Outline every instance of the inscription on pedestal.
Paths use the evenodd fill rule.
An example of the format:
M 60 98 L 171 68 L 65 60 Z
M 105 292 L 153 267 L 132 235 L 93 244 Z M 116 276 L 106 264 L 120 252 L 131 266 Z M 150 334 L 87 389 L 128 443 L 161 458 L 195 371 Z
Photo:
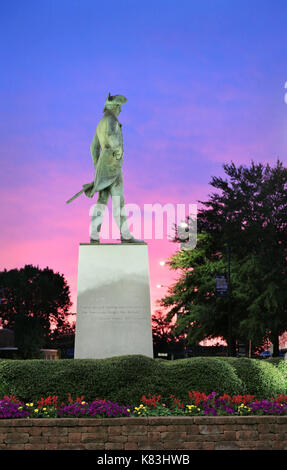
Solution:
M 95 317 L 95 320 L 114 321 L 123 321 L 130 320 L 128 321 L 146 320 L 146 311 L 148 310 L 143 307 L 137 306 L 132 307 L 108 306 L 81 306 L 81 315 L 91 315 Z

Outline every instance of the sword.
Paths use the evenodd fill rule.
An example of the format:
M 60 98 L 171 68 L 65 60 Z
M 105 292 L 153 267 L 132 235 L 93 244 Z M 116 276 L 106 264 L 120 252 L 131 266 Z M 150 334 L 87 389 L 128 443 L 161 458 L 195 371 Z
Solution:
M 78 197 L 85 191 L 88 189 L 92 188 L 94 184 L 94 182 L 91 182 L 93 183 L 83 185 L 83 189 L 77 193 L 71 198 L 67 201 L 66 200 L 66 204 L 68 204 L 72 202 L 72 201 Z

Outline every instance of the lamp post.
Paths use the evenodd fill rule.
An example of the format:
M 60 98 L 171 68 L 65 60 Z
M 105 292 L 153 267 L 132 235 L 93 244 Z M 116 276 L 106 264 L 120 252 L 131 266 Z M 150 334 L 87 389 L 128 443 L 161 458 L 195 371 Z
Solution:
M 227 243 L 227 248 L 228 268 L 228 356 L 232 356 L 232 320 L 231 301 L 231 291 L 230 270 L 230 246 L 228 242 Z
M 227 242 L 227 266 L 228 264 L 227 273 L 227 277 L 224 275 L 216 275 L 216 295 L 219 297 L 228 297 L 228 356 L 232 356 L 232 322 L 231 299 L 231 287 L 230 270 L 231 272 L 230 265 L 230 246 Z

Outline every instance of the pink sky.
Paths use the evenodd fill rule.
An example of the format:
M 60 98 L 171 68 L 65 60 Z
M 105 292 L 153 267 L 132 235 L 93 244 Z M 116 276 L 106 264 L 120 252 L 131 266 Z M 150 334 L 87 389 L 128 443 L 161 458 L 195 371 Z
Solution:
M 76 168 L 75 174 L 71 175 L 71 169 L 67 171 L 59 166 L 45 163 L 45 168 L 38 163 L 26 170 L 35 183 L 33 185 L 20 182 L 19 191 L 11 190 L 1 191 L 2 197 L 6 204 L 2 210 L 2 217 L 5 223 L 1 231 L 0 268 L 10 269 L 28 264 L 38 265 L 41 269 L 47 266 L 64 275 L 70 285 L 73 303 L 72 312 L 76 312 L 76 296 L 78 249 L 79 243 L 89 241 L 89 209 L 95 201 L 82 196 L 69 205 L 64 204 L 66 200 L 80 189 L 82 183 L 86 181 L 84 174 L 80 175 Z M 170 272 L 167 266 L 160 266 L 159 262 L 168 259 L 176 250 L 178 246 L 170 241 L 164 230 L 164 240 L 146 240 L 148 244 L 150 275 L 150 282 L 152 307 L 157 309 L 156 302 L 166 291 L 166 286 L 173 282 L 177 275 Z M 125 185 L 127 189 L 126 194 L 130 194 L 130 199 L 126 198 L 127 204 L 136 203 L 141 208 L 146 204 L 160 204 L 164 205 L 168 203 L 195 204 L 198 198 L 205 197 L 204 186 L 196 185 L 193 190 L 194 198 L 188 198 L 186 193 L 181 195 L 180 188 L 165 188 L 165 194 L 163 188 L 148 194 L 144 191 L 138 191 L 133 181 L 130 185 L 127 178 Z M 111 200 L 108 205 L 111 221 Z M 164 288 L 158 289 L 156 284 L 162 284 Z M 107 219 L 102 226 L 105 231 Z
M 194 204 L 199 200 L 206 200 L 212 189 L 209 185 L 212 176 L 223 176 L 223 163 L 248 164 L 252 161 L 274 164 L 278 158 L 286 162 L 287 128 L 287 106 L 285 101 L 287 74 L 287 57 L 286 2 L 261 0 L 260 9 L 251 1 L 192 2 L 185 0 L 179 3 L 163 0 L 139 2 L 124 2 L 120 9 L 116 1 L 104 2 L 62 0 L 58 2 L 21 2 L 12 0 L 2 5 L 0 22 L 1 54 L 0 95 L 0 190 L 1 212 L 0 243 L 0 269 L 9 269 L 31 264 L 50 268 L 63 274 L 70 285 L 73 303 L 72 312 L 76 311 L 78 244 L 89 240 L 89 208 L 92 202 L 83 196 L 68 206 L 64 202 L 94 178 L 89 148 L 108 93 L 125 95 L 128 99 L 119 118 L 123 125 L 125 157 L 124 166 L 125 202 L 136 204 L 142 209 L 145 204 Z M 147 240 L 149 248 L 150 278 L 152 308 L 156 309 L 156 301 L 165 294 L 165 288 L 157 289 L 156 284 L 170 285 L 176 276 L 158 262 L 167 259 L 177 247 L 169 241 Z

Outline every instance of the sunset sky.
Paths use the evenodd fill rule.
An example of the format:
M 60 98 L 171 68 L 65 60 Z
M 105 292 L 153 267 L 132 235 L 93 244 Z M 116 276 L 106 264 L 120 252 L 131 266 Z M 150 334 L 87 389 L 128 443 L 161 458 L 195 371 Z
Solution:
M 0 186 L 1 202 L 0 269 L 19 267 L 29 263 L 43 268 L 47 266 L 64 275 L 70 285 L 73 303 L 72 312 L 76 312 L 76 295 L 78 250 L 79 242 L 89 242 L 89 208 L 94 201 L 82 196 L 68 206 L 64 202 L 94 178 L 90 146 L 108 94 L 122 94 L 128 98 L 119 119 L 123 126 L 125 156 L 123 169 L 126 201 L 143 208 L 144 204 L 194 204 L 207 198 L 212 189 L 209 184 L 211 177 L 223 175 L 222 164 L 229 162 L 248 165 L 252 161 L 274 164 L 278 158 L 286 163 L 287 128 L 287 106 L 284 97 L 287 92 L 287 4 L 286 0 L 144 0 L 110 0 L 106 2 L 93 0 L 2 0 L 0 14 L 0 64 Z M 176 245 L 166 240 L 148 240 L 152 305 L 165 293 L 165 287 L 157 289 L 156 284 L 170 285 L 176 276 L 158 263 L 176 251 Z

